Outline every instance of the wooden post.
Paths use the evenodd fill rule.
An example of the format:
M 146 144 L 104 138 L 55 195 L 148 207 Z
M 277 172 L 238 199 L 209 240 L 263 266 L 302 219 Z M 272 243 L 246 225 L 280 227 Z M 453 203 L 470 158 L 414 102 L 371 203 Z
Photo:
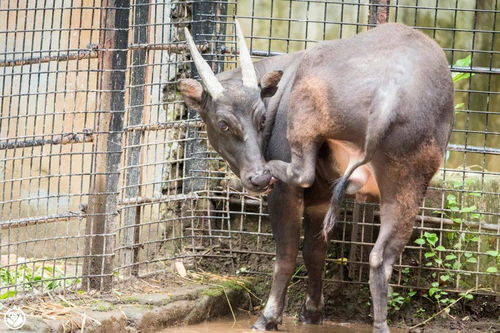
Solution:
M 122 151 L 123 120 L 125 105 L 125 82 L 127 66 L 127 55 L 129 24 L 130 0 L 102 0 L 99 52 L 99 109 L 95 144 L 94 145 L 93 176 L 91 180 L 86 229 L 86 254 L 83 270 L 83 287 L 89 289 L 98 289 L 104 291 L 110 291 L 112 287 L 113 267 L 117 213 L 117 198 L 120 160 Z
M 145 65 L 147 61 L 148 51 L 144 48 L 133 50 L 131 54 L 131 63 L 132 67 L 130 73 L 130 108 L 128 112 L 127 127 L 142 124 L 145 99 L 145 85 L 148 67 Z M 123 272 L 125 276 L 133 275 L 137 277 L 139 268 L 136 264 L 138 261 L 139 249 L 137 245 L 139 241 L 140 231 L 141 210 L 142 206 L 131 204 L 131 207 L 125 207 L 123 213 L 123 221 L 122 244 L 124 247 L 122 254 L 121 265 L 126 266 Z M 144 133 L 144 129 L 128 132 L 128 148 L 126 149 L 125 190 L 125 198 L 141 197 L 141 190 L 140 186 L 141 180 L 141 147 L 140 143 Z M 134 27 L 133 41 L 135 45 L 148 43 L 149 29 L 149 18 L 150 0 L 136 0 L 133 15 L 134 19 L 133 23 Z

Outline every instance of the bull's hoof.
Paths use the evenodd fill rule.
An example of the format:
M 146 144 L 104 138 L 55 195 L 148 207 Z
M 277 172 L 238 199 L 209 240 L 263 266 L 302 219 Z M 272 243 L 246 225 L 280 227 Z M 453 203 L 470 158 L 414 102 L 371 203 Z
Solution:
M 278 329 L 278 324 L 279 324 L 277 320 L 269 319 L 268 319 L 262 315 L 257 319 L 257 320 L 252 327 L 252 329 L 254 329 L 264 331 L 277 331 Z
M 373 328 L 373 333 L 390 333 L 390 330 L 388 326 L 386 321 L 382 323 L 374 323 Z
M 299 321 L 305 324 L 321 324 L 323 321 L 323 312 L 320 310 L 308 310 L 304 304 L 302 307 L 299 317 Z

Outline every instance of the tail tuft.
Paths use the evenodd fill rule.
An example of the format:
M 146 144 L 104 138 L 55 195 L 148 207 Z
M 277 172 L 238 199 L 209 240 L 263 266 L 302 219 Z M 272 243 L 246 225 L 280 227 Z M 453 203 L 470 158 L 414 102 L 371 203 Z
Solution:
M 323 236 L 326 241 L 329 234 L 333 229 L 335 225 L 336 221 L 337 214 L 339 210 L 343 200 L 344 194 L 346 189 L 349 184 L 349 175 L 344 175 L 338 179 L 334 185 L 333 191 L 331 199 L 330 206 L 326 215 L 323 222 Z

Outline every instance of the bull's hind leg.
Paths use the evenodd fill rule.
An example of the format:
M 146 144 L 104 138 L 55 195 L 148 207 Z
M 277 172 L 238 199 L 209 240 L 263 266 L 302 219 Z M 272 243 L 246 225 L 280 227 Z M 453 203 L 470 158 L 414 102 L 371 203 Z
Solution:
M 388 283 L 392 273 L 394 262 L 402 252 L 412 233 L 415 218 L 429 182 L 433 175 L 438 169 L 441 157 L 441 150 L 431 143 L 425 143 L 420 146 L 418 150 L 408 155 L 391 158 L 384 157 L 373 161 L 377 176 L 377 180 L 381 194 L 381 226 L 377 240 L 370 254 L 370 291 L 372 296 L 374 325 L 373 332 L 380 333 L 389 331 L 387 323 L 387 311 Z
M 369 260 L 370 268 L 370 290 L 372 298 L 373 308 L 374 327 L 373 331 L 378 333 L 389 332 L 387 321 L 388 283 L 392 273 L 393 265 L 396 259 L 401 253 L 411 234 L 416 213 L 418 209 L 419 204 L 413 204 L 409 206 L 402 204 L 396 200 L 389 200 L 386 197 L 381 205 L 381 226 L 377 240 L 370 254 Z M 407 196 L 416 196 L 416 194 L 410 193 L 406 193 Z
M 270 171 L 272 175 L 281 181 L 291 185 L 307 188 L 311 186 L 315 179 L 315 168 L 319 146 L 319 145 L 313 142 L 291 142 L 291 162 L 287 163 L 279 160 L 272 160 L 267 163 L 267 167 Z
M 329 103 L 330 99 L 329 90 L 329 83 L 315 76 L 309 75 L 297 81 L 290 95 L 290 110 L 288 114 L 287 131 L 287 138 L 290 145 L 291 153 L 291 163 L 275 160 L 268 162 L 268 167 L 274 177 L 286 183 L 305 188 L 309 187 L 314 183 L 315 177 L 315 168 L 317 159 L 318 151 L 324 140 L 339 130 L 339 119 L 335 118 L 333 110 Z

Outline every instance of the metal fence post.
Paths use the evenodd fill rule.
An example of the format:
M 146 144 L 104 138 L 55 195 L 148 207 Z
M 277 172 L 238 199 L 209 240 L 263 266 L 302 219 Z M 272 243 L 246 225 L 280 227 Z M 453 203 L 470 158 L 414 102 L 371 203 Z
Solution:
M 106 291 L 111 290 L 112 286 L 116 223 L 117 219 L 117 197 L 119 173 L 119 166 L 122 150 L 122 141 L 123 121 L 125 105 L 125 84 L 127 65 L 127 55 L 129 24 L 130 0 L 104 0 L 102 4 L 101 16 L 99 66 L 99 116 L 97 122 L 97 134 L 93 167 L 93 177 L 91 181 L 91 194 L 88 207 L 89 214 L 86 226 L 86 256 L 84 264 L 84 287 Z
M 221 27 L 217 27 L 214 18 L 223 14 L 225 14 L 227 5 L 223 1 L 217 2 L 209 0 L 195 0 L 192 4 L 192 16 L 191 33 L 196 44 L 206 43 L 209 36 L 213 36 L 217 35 Z M 206 152 L 206 147 L 203 142 L 204 140 L 199 137 L 198 128 L 189 128 L 187 134 L 186 153 L 187 159 L 185 163 L 185 173 L 188 177 L 183 184 L 183 193 L 199 191 L 205 189 L 206 180 L 201 177 L 195 177 L 197 170 L 207 170 L 208 166 L 208 161 L 202 158 Z M 217 56 L 204 57 L 212 68 L 216 74 L 221 68 L 216 62 Z M 191 63 L 191 76 L 194 77 L 198 75 L 195 65 Z M 189 119 L 195 118 L 197 114 L 195 110 L 189 109 L 188 114 Z M 212 45 L 209 49 L 216 54 L 217 46 Z
M 147 61 L 148 51 L 144 48 L 138 48 L 131 51 L 131 59 L 129 107 L 127 122 L 127 127 L 141 124 L 143 120 L 143 114 L 145 98 L 145 85 L 148 67 L 144 66 Z M 140 230 L 138 226 L 140 223 L 142 205 L 133 205 L 124 208 L 123 223 L 123 231 L 122 240 L 124 248 L 121 264 L 126 267 L 124 271 L 124 276 L 133 275 L 138 276 L 138 266 L 134 264 L 138 261 L 139 248 L 136 246 L 139 242 Z M 141 168 L 139 165 L 141 162 L 141 143 L 144 132 L 143 130 L 135 130 L 128 133 L 125 167 L 125 198 L 131 198 L 140 197 L 141 193 L 140 183 L 141 181 Z M 133 41 L 136 45 L 148 43 L 149 22 L 150 0 L 138 0 L 134 2 L 133 21 Z

